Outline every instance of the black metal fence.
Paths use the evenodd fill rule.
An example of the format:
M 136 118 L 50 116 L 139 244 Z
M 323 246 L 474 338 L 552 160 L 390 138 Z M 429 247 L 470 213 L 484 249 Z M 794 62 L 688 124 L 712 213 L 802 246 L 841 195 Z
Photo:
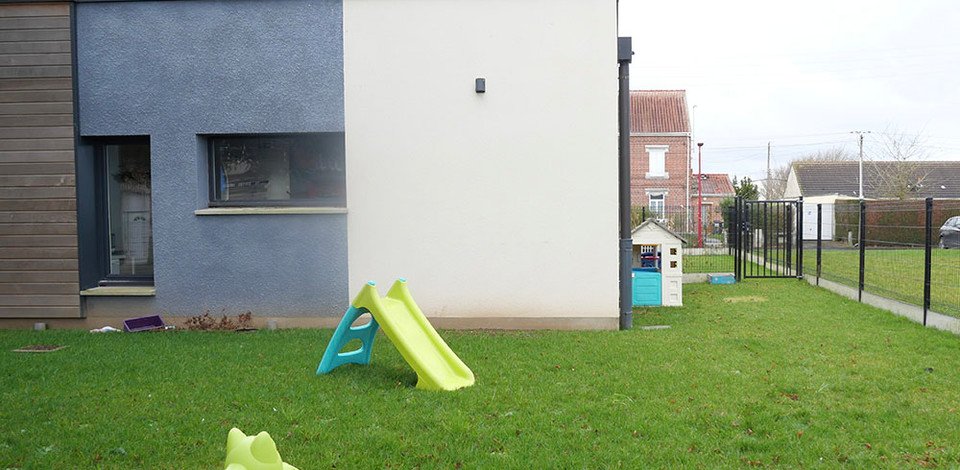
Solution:
M 733 225 L 740 228 L 733 231 L 735 252 L 735 272 L 738 278 L 778 278 L 801 277 L 803 273 L 803 252 L 799 247 L 802 242 L 801 233 L 798 227 L 803 227 L 803 215 L 798 201 L 775 200 L 757 201 L 736 199 Z
M 634 206 L 633 226 L 637 226 L 648 219 L 653 219 L 685 240 L 683 255 L 683 273 L 732 273 L 734 269 L 734 254 L 732 240 L 728 235 L 728 227 L 732 225 L 734 207 L 712 204 L 704 206 L 698 221 L 696 207 L 685 207 L 667 206 L 662 208 Z
M 814 226 L 806 225 L 804 249 L 816 257 L 817 282 L 821 278 L 856 288 L 860 298 L 865 292 L 924 307 L 924 324 L 928 310 L 960 318 L 960 200 L 927 200 L 868 201 L 839 201 L 834 204 L 817 205 L 817 220 Z

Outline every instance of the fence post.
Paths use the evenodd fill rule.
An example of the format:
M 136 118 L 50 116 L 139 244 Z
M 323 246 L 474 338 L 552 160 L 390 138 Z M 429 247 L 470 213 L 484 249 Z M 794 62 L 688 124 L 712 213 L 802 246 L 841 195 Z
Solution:
M 795 217 L 793 213 L 794 208 L 792 204 L 787 203 L 783 205 L 786 211 L 784 223 L 786 231 L 785 241 L 786 245 L 784 251 L 786 268 L 782 275 L 788 275 L 793 269 L 793 265 L 792 261 L 793 255 L 793 246 L 795 234 L 792 232 L 793 228 L 793 224 Z
M 816 273 L 816 285 L 819 286 L 821 273 L 822 251 L 822 204 L 818 203 L 817 206 L 817 230 Z
M 739 282 L 741 279 L 741 253 L 742 233 L 741 220 L 742 216 L 741 211 L 741 203 L 739 197 L 735 197 L 734 204 L 734 224 L 733 231 L 735 232 L 734 247 L 734 270 L 735 280 Z
M 803 253 L 804 249 L 803 242 L 803 230 L 804 232 L 803 223 L 803 197 L 800 195 L 797 210 L 797 247 L 798 251 L 797 258 L 797 278 L 803 280 Z
M 933 207 L 933 197 L 925 199 L 925 252 L 924 283 L 923 316 L 923 325 L 927 325 L 927 316 L 931 301 L 931 281 L 932 229 Z
M 643 206 L 641 208 L 641 223 L 645 222 L 646 218 L 646 208 L 647 207 Z
M 862 303 L 862 295 L 864 288 L 865 256 L 865 243 L 866 221 L 866 206 L 865 201 L 861 199 L 859 206 L 859 232 L 858 236 L 859 252 L 859 271 L 858 294 L 858 301 Z

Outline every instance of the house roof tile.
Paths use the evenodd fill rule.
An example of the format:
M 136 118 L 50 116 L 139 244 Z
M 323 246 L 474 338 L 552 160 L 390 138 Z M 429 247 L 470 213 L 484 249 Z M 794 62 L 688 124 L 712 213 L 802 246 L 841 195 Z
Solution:
M 690 129 L 685 90 L 634 90 L 630 92 L 631 133 L 689 133 Z
M 735 193 L 731 180 L 728 174 L 716 174 L 704 173 L 701 178 L 703 189 L 703 194 L 733 196 Z M 691 191 L 695 191 L 696 187 L 697 173 L 691 174 Z

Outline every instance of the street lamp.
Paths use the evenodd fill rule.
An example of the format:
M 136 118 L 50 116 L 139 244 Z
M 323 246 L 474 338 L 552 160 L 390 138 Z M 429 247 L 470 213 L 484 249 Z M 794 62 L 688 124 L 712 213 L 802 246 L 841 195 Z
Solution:
M 698 180 L 697 184 L 698 192 L 697 219 L 698 231 L 697 229 L 698 237 L 698 247 L 703 248 L 703 232 L 702 209 L 702 183 L 703 179 L 702 170 L 702 150 L 703 142 L 697 143 L 698 149 Z

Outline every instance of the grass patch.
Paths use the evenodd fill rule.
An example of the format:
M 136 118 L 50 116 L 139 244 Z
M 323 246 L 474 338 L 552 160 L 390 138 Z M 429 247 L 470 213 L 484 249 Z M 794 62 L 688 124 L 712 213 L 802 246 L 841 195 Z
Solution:
M 249 433 L 270 431 L 285 460 L 301 468 L 442 467 L 545 467 L 549 468 L 646 467 L 837 466 L 960 465 L 960 337 L 928 329 L 795 280 L 764 280 L 724 286 L 686 285 L 683 308 L 636 309 L 635 330 L 626 332 L 443 332 L 444 338 L 477 375 L 477 386 L 452 393 L 423 392 L 412 388 L 416 377 L 381 333 L 370 366 L 347 366 L 321 378 L 313 375 L 331 330 L 262 331 L 253 333 L 195 332 L 99 335 L 76 331 L 0 331 L 0 402 L 0 468 L 221 468 L 227 431 L 234 425 Z M 9 350 L 30 343 L 69 345 L 55 354 L 15 354 Z M 724 303 L 722 297 L 766 297 L 767 302 Z M 670 329 L 643 332 L 642 325 L 671 325 Z
M 865 253 L 865 290 L 876 294 L 917 305 L 922 305 L 924 284 L 924 253 L 922 249 L 875 250 L 867 249 Z M 960 250 L 933 249 L 931 257 L 931 308 L 936 311 L 960 318 Z M 821 274 L 823 278 L 857 288 L 859 280 L 859 250 L 822 250 Z M 805 250 L 805 272 L 815 274 L 816 270 L 816 250 Z

